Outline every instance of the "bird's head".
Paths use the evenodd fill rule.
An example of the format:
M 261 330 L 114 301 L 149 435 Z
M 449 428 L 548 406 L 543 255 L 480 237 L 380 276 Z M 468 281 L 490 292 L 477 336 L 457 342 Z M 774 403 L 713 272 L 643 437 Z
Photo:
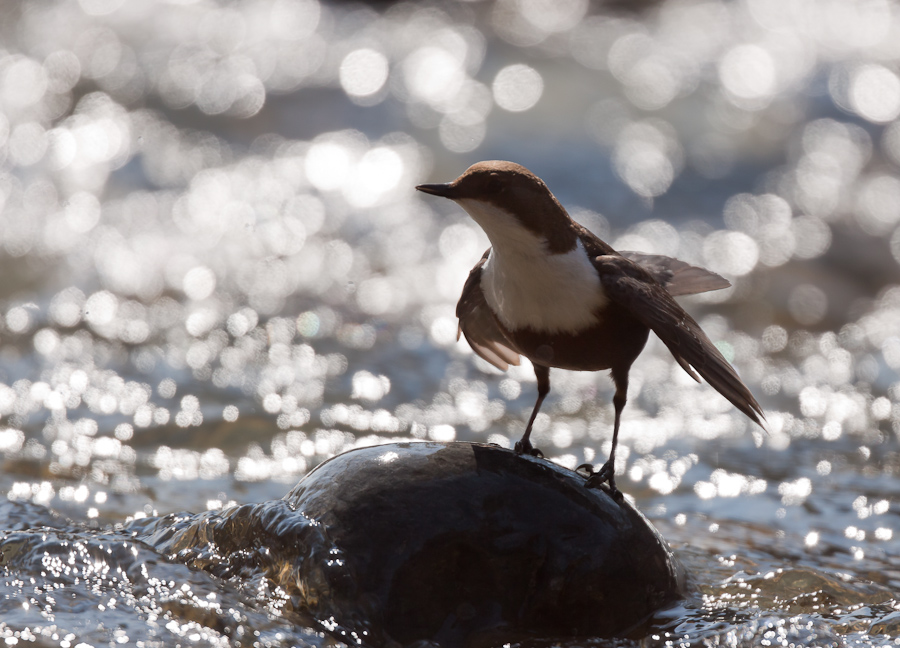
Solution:
M 484 229 L 494 247 L 500 249 L 516 246 L 523 249 L 538 246 L 551 253 L 563 253 L 574 248 L 577 238 L 571 219 L 541 179 L 523 166 L 508 161 L 483 161 L 473 165 L 454 181 L 442 184 L 423 184 L 416 187 L 418 191 L 454 200 Z

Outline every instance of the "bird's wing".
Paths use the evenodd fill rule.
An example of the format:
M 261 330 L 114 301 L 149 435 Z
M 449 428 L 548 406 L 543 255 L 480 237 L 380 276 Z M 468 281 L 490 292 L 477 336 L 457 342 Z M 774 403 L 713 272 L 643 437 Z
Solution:
M 710 271 L 664 255 L 652 255 L 629 251 L 619 251 L 621 255 L 639 264 L 645 269 L 674 296 L 694 294 L 726 288 L 731 285 L 729 281 L 717 274 Z
M 626 309 L 629 314 L 654 331 L 667 347 L 679 363 L 693 378 L 698 379 L 690 366 L 721 394 L 752 420 L 761 426 L 760 417 L 765 418 L 758 403 L 730 365 L 692 317 L 682 309 L 667 290 L 645 269 L 630 259 L 615 255 L 602 255 L 594 258 L 593 263 L 598 273 L 607 296 L 618 305 Z
M 573 221 L 574 228 L 589 256 L 597 256 L 617 253 L 612 247 L 589 230 L 582 225 Z
M 601 239 L 582 226 L 576 223 L 576 230 L 589 256 L 614 255 L 619 254 L 639 264 L 645 269 L 674 296 L 694 294 L 726 288 L 732 285 L 726 279 L 708 270 L 694 266 L 680 260 L 663 255 L 654 255 L 628 251 L 616 251 Z
M 519 366 L 520 360 L 519 353 L 514 350 L 499 326 L 490 308 L 486 302 L 480 283 L 482 268 L 488 257 L 490 250 L 488 250 L 476 266 L 471 270 L 456 309 L 456 314 L 459 319 L 459 328 L 457 339 L 461 332 L 477 355 L 504 372 L 510 364 Z

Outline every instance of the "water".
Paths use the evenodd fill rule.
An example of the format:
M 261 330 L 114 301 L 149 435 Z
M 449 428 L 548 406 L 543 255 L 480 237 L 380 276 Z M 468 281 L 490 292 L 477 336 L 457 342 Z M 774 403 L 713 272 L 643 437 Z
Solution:
M 391 439 L 476 440 L 508 445 L 520 435 L 536 389 L 528 366 L 500 375 L 456 341 L 455 299 L 487 240 L 457 207 L 415 195 L 416 182 L 450 180 L 479 159 L 513 159 L 541 175 L 575 217 L 618 248 L 670 254 L 723 273 L 735 287 L 684 301 L 760 399 L 770 433 L 757 431 L 706 385 L 695 385 L 655 340 L 635 365 L 620 438 L 618 484 L 657 525 L 694 574 L 693 595 L 682 607 L 661 614 L 647 645 L 892 645 L 900 631 L 898 509 L 900 486 L 900 121 L 900 14 L 888 1 L 661 2 L 638 13 L 589 6 L 585 0 L 412 3 L 382 6 L 255 0 L 227 3 L 85 1 L 5 3 L 0 24 L 0 432 L 3 556 L 0 634 L 8 643 L 51 645 L 324 645 L 332 640 L 283 614 L 285 596 L 258 572 L 216 578 L 133 536 L 136 527 L 173 513 L 231 516 L 256 503 L 276 502 L 310 467 L 344 449 Z M 609 448 L 612 390 L 607 376 L 559 372 L 532 439 L 563 466 L 602 461 Z

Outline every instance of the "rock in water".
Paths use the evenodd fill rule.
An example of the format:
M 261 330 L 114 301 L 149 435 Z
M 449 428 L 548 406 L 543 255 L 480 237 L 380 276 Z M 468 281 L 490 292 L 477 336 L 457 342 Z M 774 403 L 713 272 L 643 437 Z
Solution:
M 499 645 L 528 639 L 621 636 L 664 606 L 681 598 L 683 571 L 659 533 L 629 503 L 617 503 L 605 491 L 585 488 L 584 477 L 545 460 L 516 454 L 495 446 L 465 443 L 400 443 L 351 450 L 317 466 L 284 498 L 287 504 L 320 530 L 327 549 L 307 552 L 302 569 L 295 573 L 307 612 L 346 641 L 385 646 L 430 640 L 445 648 Z

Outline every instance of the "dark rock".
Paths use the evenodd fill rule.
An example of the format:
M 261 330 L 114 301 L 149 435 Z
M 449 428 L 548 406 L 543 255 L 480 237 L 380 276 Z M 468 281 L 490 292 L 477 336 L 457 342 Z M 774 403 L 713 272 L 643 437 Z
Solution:
M 631 504 L 615 502 L 605 491 L 585 488 L 582 476 L 542 459 L 518 455 L 495 446 L 464 443 L 404 443 L 357 449 L 326 461 L 303 478 L 284 501 L 315 528 L 323 545 L 316 550 L 304 549 L 304 566 L 294 573 L 303 596 L 299 606 L 343 640 L 378 646 L 432 641 L 445 648 L 494 645 L 531 639 L 623 636 L 661 608 L 680 598 L 684 573 L 660 535 Z

